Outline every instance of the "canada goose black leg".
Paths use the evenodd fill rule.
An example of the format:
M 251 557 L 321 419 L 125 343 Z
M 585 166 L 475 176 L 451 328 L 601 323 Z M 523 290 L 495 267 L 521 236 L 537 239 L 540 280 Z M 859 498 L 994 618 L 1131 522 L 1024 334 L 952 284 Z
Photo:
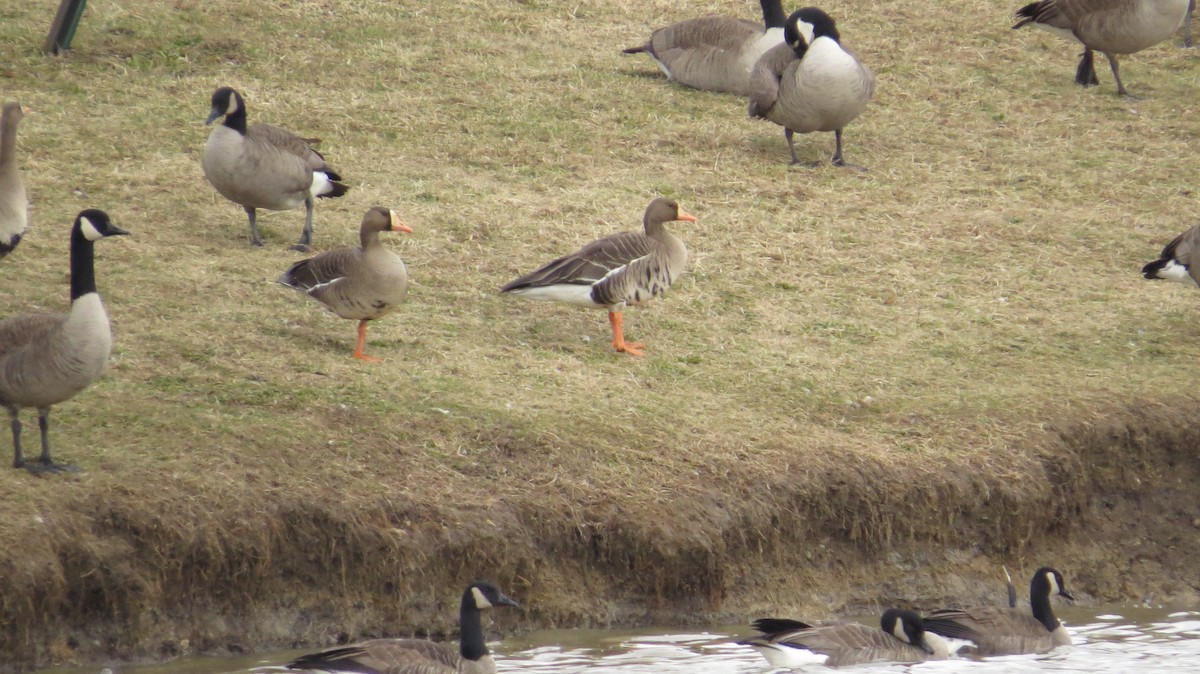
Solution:
M 1191 28 L 1191 22 L 1193 13 L 1195 9 L 1195 0 L 1191 0 L 1184 18 L 1184 39 L 1183 43 L 1185 47 L 1190 48 L 1194 46 Z
M 256 209 L 252 207 L 243 207 L 248 216 L 251 240 L 252 245 L 258 247 L 262 247 L 263 243 L 259 235 L 256 224 Z
M 1084 87 L 1100 85 L 1094 66 L 1094 52 L 1090 49 L 1085 48 L 1085 52 L 1081 56 L 1077 69 L 1075 77 L 1076 83 Z
M 1105 55 L 1108 60 L 1118 88 L 1118 95 L 1125 96 L 1133 100 L 1140 100 L 1139 97 L 1130 94 L 1124 87 L 1119 75 L 1119 65 L 1118 60 L 1115 54 L 1111 54 L 1106 52 Z
M 835 130 L 836 147 L 834 155 L 831 159 L 831 163 L 835 166 L 849 168 L 860 171 L 866 171 L 866 168 L 848 163 L 844 161 L 842 149 L 842 130 Z
M 49 408 L 40 408 L 38 412 L 39 428 L 41 437 L 42 451 L 36 464 L 28 464 L 24 467 L 30 472 L 36 474 L 44 473 L 79 472 L 75 466 L 55 463 L 52 458 L 48 438 L 48 422 Z
M 23 468 L 25 463 L 20 442 L 20 438 L 22 426 L 18 417 L 18 409 L 9 408 L 9 412 L 11 421 L 10 425 L 13 439 L 14 451 L 14 455 L 13 468 Z
M 790 165 L 796 165 L 801 163 L 796 153 L 794 146 L 794 131 L 789 128 L 785 128 L 785 137 L 787 141 L 791 157 Z
M 306 216 L 304 229 L 300 238 L 290 249 L 301 252 L 309 252 L 312 238 L 313 226 L 314 197 L 309 194 L 305 200 Z

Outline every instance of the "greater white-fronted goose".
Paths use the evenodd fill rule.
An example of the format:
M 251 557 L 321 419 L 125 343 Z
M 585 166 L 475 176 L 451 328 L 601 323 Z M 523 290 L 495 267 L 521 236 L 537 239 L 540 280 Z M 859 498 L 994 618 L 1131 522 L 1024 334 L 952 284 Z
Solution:
M 314 201 L 317 197 L 341 197 L 348 189 L 341 177 L 329 167 L 322 155 L 303 139 L 282 128 L 266 124 L 247 125 L 245 104 L 242 96 L 232 88 L 222 87 L 213 92 L 207 125 L 223 117 L 222 123 L 213 128 L 206 143 L 202 164 L 207 179 L 222 196 L 242 206 L 248 215 L 252 245 L 263 245 L 256 226 L 256 210 L 260 208 L 272 210 L 290 210 L 303 204 L 307 210 L 303 233 L 292 249 L 306 252 L 311 244 Z
M 0 117 L 0 258 L 5 257 L 18 245 L 27 228 L 29 220 L 28 209 L 29 205 L 16 156 L 16 145 L 18 126 L 26 111 L 18 102 L 11 102 L 4 105 Z
M 1118 95 L 1129 95 L 1121 80 L 1119 73 L 1118 55 L 1135 53 L 1167 39 L 1179 28 L 1188 13 L 1189 0 L 1041 0 L 1021 7 L 1015 14 L 1020 18 L 1014 29 L 1032 25 L 1074 38 L 1084 45 L 1085 49 L 1077 68 L 1075 81 L 1082 86 L 1099 85 L 1094 65 L 1094 51 L 1102 51 L 1108 60 L 1117 85 Z
M 624 54 L 647 53 L 656 63 L 669 79 L 689 87 L 716 92 L 725 92 L 743 96 L 748 94 L 750 73 L 758 59 L 771 48 L 783 42 L 783 28 L 786 17 L 780 0 L 760 0 L 763 17 L 762 25 L 736 18 L 707 16 L 681 21 L 654 31 L 644 45 L 624 49 Z
M 758 61 L 752 74 L 749 101 L 749 116 L 765 118 L 784 127 L 793 165 L 799 163 L 794 147 L 793 134 L 818 131 L 835 133 L 836 149 L 831 161 L 834 165 L 843 166 L 842 137 L 843 128 L 860 115 L 873 94 L 876 79 L 871 70 L 862 64 L 853 52 L 842 47 L 834 20 L 820 9 L 809 7 L 794 12 L 785 23 L 785 43 L 770 50 Z M 806 40 L 799 27 L 803 22 L 812 26 L 812 41 Z
M 289 669 L 310 672 L 376 674 L 495 674 L 496 665 L 486 646 L 481 621 L 481 611 L 497 606 L 518 607 L 517 603 L 505 595 L 490 582 L 477 582 L 469 585 L 463 593 L 460 609 L 461 634 L 459 648 L 454 648 L 453 644 L 416 639 L 376 639 L 348 646 L 338 647 L 299 657 L 286 665 Z
M 52 406 L 72 398 L 100 376 L 110 354 L 112 338 L 108 317 L 96 288 L 93 243 L 101 238 L 129 233 L 112 223 L 103 210 L 87 209 L 78 214 L 70 233 L 70 311 L 64 314 L 26 313 L 0 321 L 0 403 L 10 414 L 14 449 L 14 467 L 24 467 L 32 472 L 71 471 L 71 467 L 53 462 L 48 437 L 48 416 Z M 36 465 L 27 464 L 22 451 L 19 411 L 24 408 L 37 408 L 42 451 Z
M 1054 614 L 1050 601 L 1051 596 L 1056 594 L 1068 599 L 1074 598 L 1065 590 L 1062 573 L 1052 567 L 1041 567 L 1033 576 L 1030 588 L 1031 614 L 1015 608 L 989 606 L 963 609 L 943 609 L 931 612 L 924 619 L 926 630 L 951 638 L 973 641 L 980 656 L 1045 653 L 1055 647 L 1072 644 L 1070 635 Z
M 604 237 L 581 248 L 503 286 L 501 292 L 539 300 L 550 300 L 583 306 L 607 309 L 613 336 L 612 344 L 617 351 L 640 357 L 644 344 L 624 341 L 622 311 L 625 306 L 641 304 L 662 293 L 681 275 L 687 265 L 687 250 L 682 242 L 665 229 L 665 223 L 671 221 L 696 222 L 696 217 L 683 211 L 673 199 L 660 197 L 652 201 L 644 212 L 644 232 L 623 232 Z
M 407 271 L 401 258 L 382 244 L 379 234 L 385 231 L 412 233 L 412 229 L 398 219 L 394 211 L 383 207 L 373 207 L 364 214 L 360 228 L 360 246 L 334 249 L 297 262 L 279 277 L 278 282 L 305 293 L 323 304 L 339 317 L 358 321 L 358 338 L 353 358 L 374 362 L 380 360 L 363 353 L 368 323 L 389 313 L 405 300 L 407 289 Z
M 1165 246 L 1158 259 L 1147 264 L 1142 269 L 1142 273 L 1145 278 L 1153 280 L 1162 279 L 1194 285 L 1200 285 L 1200 267 L 1194 268 L 1191 260 L 1192 252 L 1200 248 L 1200 224 L 1189 229 L 1177 236 Z
M 813 654 L 827 656 L 824 665 L 841 666 L 883 661 L 913 663 L 949 658 L 948 644 L 939 637 L 926 631 L 921 618 L 917 612 L 892 608 L 882 613 L 879 630 L 856 622 L 818 625 L 787 619 L 767 618 L 756 620 L 751 626 L 764 634 L 737 643 L 755 648 L 774 667 L 792 668 L 813 664 Z

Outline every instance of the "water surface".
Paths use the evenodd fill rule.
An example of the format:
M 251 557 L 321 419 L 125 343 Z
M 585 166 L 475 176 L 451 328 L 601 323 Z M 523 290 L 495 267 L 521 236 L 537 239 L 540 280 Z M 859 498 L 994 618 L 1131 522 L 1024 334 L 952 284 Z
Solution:
M 1011 656 L 980 659 L 956 659 L 912 665 L 886 664 L 862 665 L 834 670 L 815 663 L 799 671 L 823 672 L 947 674 L 953 672 L 984 674 L 1042 672 L 1102 674 L 1200 672 L 1200 612 L 1134 607 L 1111 607 L 1101 610 L 1066 608 L 1057 611 L 1071 633 L 1075 644 L 1040 656 Z M 747 626 L 727 626 L 709 631 L 658 630 L 550 630 L 533 632 L 492 645 L 500 672 L 550 674 L 596 673 L 600 674 L 639 673 L 763 674 L 774 670 L 754 650 L 732 643 L 735 639 L 753 634 Z M 120 668 L 117 674 L 219 674 L 277 665 L 310 649 L 235 658 L 202 658 L 176 661 L 165 665 Z M 101 667 L 96 668 L 44 670 L 38 674 L 96 674 Z

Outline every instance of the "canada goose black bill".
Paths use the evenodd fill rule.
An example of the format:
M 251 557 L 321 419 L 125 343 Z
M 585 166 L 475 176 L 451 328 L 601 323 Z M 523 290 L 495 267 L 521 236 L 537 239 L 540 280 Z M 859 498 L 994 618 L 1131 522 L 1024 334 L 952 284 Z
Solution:
M 0 258 L 5 257 L 19 244 L 28 226 L 29 218 L 28 210 L 29 204 L 16 157 L 16 145 L 18 126 L 24 115 L 29 113 L 29 109 L 23 107 L 17 102 L 11 102 L 4 105 L 0 117 Z
M 687 250 L 683 243 L 665 229 L 665 223 L 671 221 L 697 222 L 696 217 L 682 210 L 675 200 L 661 197 L 652 201 L 645 211 L 642 232 L 623 232 L 604 237 L 581 248 L 503 286 L 501 292 L 538 300 L 550 300 L 581 306 L 607 309 L 613 336 L 612 344 L 616 351 L 636 356 L 643 355 L 644 343 L 624 341 L 622 311 L 625 306 L 641 304 L 664 292 L 685 269 L 687 262 Z
M 413 229 L 399 220 L 395 212 L 383 207 L 373 207 L 366 212 L 360 226 L 360 246 L 334 249 L 295 263 L 278 278 L 277 282 L 304 293 L 322 303 L 331 311 L 342 318 L 358 320 L 358 340 L 353 358 L 378 363 L 380 359 L 363 354 L 368 322 L 388 314 L 405 300 L 408 282 L 406 268 L 400 257 L 381 244 L 379 234 L 386 231 L 412 233 Z
M 1191 253 L 1194 248 L 1200 247 L 1200 225 L 1191 228 L 1177 236 L 1164 247 L 1158 259 L 1147 264 L 1142 269 L 1142 273 L 1145 278 L 1152 280 L 1160 279 L 1184 283 L 1191 285 L 1200 285 L 1200 269 L 1193 268 L 1191 264 Z
M 349 189 L 320 153 L 303 139 L 280 127 L 264 124 L 247 125 L 245 104 L 241 95 L 230 87 L 221 87 L 212 94 L 210 113 L 205 124 L 224 118 L 211 132 L 205 147 L 202 163 L 205 175 L 219 194 L 243 207 L 248 216 L 252 245 L 262 246 L 256 223 L 257 209 L 289 210 L 304 204 L 306 211 L 305 226 L 299 241 L 291 248 L 295 250 L 308 251 L 312 238 L 314 199 L 340 197 Z
M 295 659 L 287 665 L 288 669 L 315 672 L 378 674 L 495 674 L 495 663 L 486 646 L 481 621 L 481 611 L 497 606 L 519 607 L 518 603 L 501 593 L 493 583 L 477 582 L 469 585 L 463 594 L 460 606 L 461 641 L 457 650 L 450 644 L 417 639 L 376 639 L 348 646 L 332 648 Z
M 951 638 L 973 641 L 978 654 L 984 656 L 1044 653 L 1054 648 L 1072 643 L 1070 635 L 1054 614 L 1050 601 L 1052 594 L 1069 599 L 1075 599 L 1065 588 L 1062 573 L 1052 567 L 1042 567 L 1035 572 L 1030 587 L 1031 614 L 1018 609 L 989 606 L 963 609 L 943 609 L 931 612 L 924 619 L 926 630 Z
M 913 611 L 891 608 L 881 614 L 879 630 L 857 623 L 838 623 L 818 625 L 785 619 L 767 618 L 755 620 L 751 625 L 763 635 L 737 643 L 755 648 L 774 667 L 796 668 L 813 663 L 812 654 L 827 656 L 824 662 L 828 667 L 883 661 L 907 662 L 911 663 L 947 658 L 949 654 L 947 642 L 936 635 L 927 633 L 920 615 Z
M 70 237 L 70 309 L 66 314 L 34 313 L 22 314 L 0 321 L 0 404 L 9 411 L 14 449 L 14 466 L 35 473 L 68 471 L 74 468 L 53 462 L 48 437 L 48 416 L 52 406 L 75 396 L 100 376 L 111 352 L 112 337 L 108 317 L 96 288 L 93 243 L 105 237 L 129 233 L 115 225 L 102 210 L 88 209 L 79 213 L 72 227 Z M 19 411 L 24 408 L 35 408 L 38 413 L 42 452 L 36 464 L 27 464 L 22 451 Z
M 1165 40 L 1173 34 L 1185 20 L 1189 10 L 1189 0 L 1040 0 L 1021 7 L 1015 14 L 1020 19 L 1012 28 L 1017 29 L 1029 25 L 1047 29 L 1079 41 L 1086 47 L 1076 71 L 1075 81 L 1084 87 L 1099 84 L 1094 65 L 1094 51 L 1102 51 L 1109 62 L 1120 95 L 1130 96 L 1120 79 L 1118 55 L 1135 53 Z

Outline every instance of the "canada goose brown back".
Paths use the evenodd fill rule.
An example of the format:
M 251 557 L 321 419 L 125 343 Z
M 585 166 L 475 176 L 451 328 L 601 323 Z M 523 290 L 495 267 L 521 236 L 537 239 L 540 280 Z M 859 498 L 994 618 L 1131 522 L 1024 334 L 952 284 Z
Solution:
M 359 321 L 359 337 L 353 357 L 374 362 L 378 360 L 363 353 L 368 322 L 388 314 L 405 300 L 408 282 L 406 268 L 401 258 L 382 244 L 379 233 L 386 231 L 413 233 L 412 229 L 398 219 L 394 211 L 381 207 L 373 207 L 365 213 L 360 226 L 360 246 L 334 249 L 295 263 L 277 279 L 279 283 L 301 291 L 320 302 L 340 317 Z
M 451 644 L 415 639 L 376 639 L 348 646 L 332 648 L 295 659 L 286 666 L 290 669 L 313 672 L 347 672 L 387 674 L 495 674 L 495 663 L 486 646 L 481 621 L 481 612 L 495 606 L 519 606 L 516 602 L 503 594 L 492 583 L 478 582 L 468 586 L 463 595 L 460 606 L 460 643 L 457 649 Z
M 736 18 L 707 16 L 681 21 L 654 31 L 644 45 L 625 49 L 624 53 L 648 53 L 669 79 L 689 87 L 709 91 L 748 95 L 749 77 L 755 63 L 766 51 L 782 42 L 785 16 L 780 0 L 760 0 L 764 20 L 761 24 Z
M 599 239 L 570 254 L 557 259 L 530 273 L 505 284 L 500 291 L 530 299 L 555 301 L 582 306 L 607 309 L 613 334 L 613 346 L 619 352 L 642 356 L 642 344 L 624 341 L 622 311 L 625 306 L 641 304 L 664 292 L 685 270 L 688 257 L 685 245 L 664 227 L 667 221 L 696 221 L 696 217 L 683 211 L 674 200 L 660 197 L 651 202 L 644 213 L 643 232 L 622 232 Z
M 1181 26 L 1189 12 L 1189 0 L 1040 0 L 1021 7 L 1015 14 L 1021 19 L 1012 27 L 1016 29 L 1029 25 L 1048 29 L 1081 42 L 1086 47 L 1076 71 L 1076 83 L 1085 86 L 1097 85 L 1099 81 L 1094 68 L 1094 51 L 1102 51 L 1108 60 L 1120 95 L 1129 95 L 1120 78 L 1118 56 L 1138 52 L 1165 40 Z
M 793 140 L 794 133 L 825 132 L 835 132 L 836 148 L 831 163 L 845 166 L 842 150 L 842 129 L 859 116 L 873 95 L 876 80 L 871 70 L 862 64 L 854 53 L 840 45 L 840 35 L 832 18 L 820 9 L 810 7 L 793 12 L 785 25 L 785 43 L 770 50 L 757 63 L 752 74 L 748 113 L 753 117 L 762 117 L 783 126 L 793 164 L 799 163 Z M 811 25 L 813 38 L 807 41 L 800 29 L 801 24 Z
M 913 663 L 949 658 L 948 644 L 938 636 L 927 632 L 919 615 L 915 612 L 892 608 L 881 614 L 879 629 L 853 622 L 824 624 L 813 624 L 790 620 L 769 618 L 756 620 L 752 625 L 763 635 L 736 643 L 752 647 L 765 657 L 772 666 L 790 668 L 801 667 L 813 661 L 804 652 L 827 656 L 826 666 L 840 666 L 885 661 Z
M 1194 266 L 1191 259 L 1192 253 L 1200 249 L 1200 225 L 1191 228 L 1177 236 L 1164 247 L 1158 259 L 1147 264 L 1142 269 L 1142 273 L 1145 278 L 1153 280 L 1162 279 L 1194 285 L 1200 285 L 1200 266 Z
M 4 105 L 0 117 L 0 258 L 5 257 L 18 245 L 28 226 L 29 216 L 28 210 L 29 204 L 16 157 L 16 146 L 18 126 L 23 117 L 25 111 L 19 103 L 11 102 Z
M 1056 647 L 1071 644 L 1070 635 L 1054 614 L 1049 598 L 1055 594 L 1068 599 L 1074 599 L 1065 589 L 1061 572 L 1050 567 L 1042 567 L 1034 574 L 1030 588 L 1031 613 L 1016 608 L 988 606 L 962 609 L 944 609 L 931 612 L 924 619 L 926 630 L 951 638 L 973 641 L 980 656 L 1044 653 Z
M 53 463 L 48 438 L 48 417 L 51 406 L 74 397 L 100 376 L 111 352 L 112 337 L 107 315 L 95 286 L 93 243 L 101 238 L 128 233 L 113 224 L 103 211 L 88 209 L 78 215 L 71 230 L 70 241 L 70 286 L 71 308 L 66 314 L 26 313 L 0 321 L 0 404 L 9 411 L 14 448 L 14 467 L 24 467 L 33 472 L 70 470 L 70 467 Z M 24 408 L 37 408 L 43 450 L 36 465 L 27 465 L 22 452 L 19 411 Z
M 248 215 L 252 245 L 263 245 L 256 226 L 257 209 L 290 210 L 303 204 L 307 210 L 303 233 L 293 249 L 307 252 L 311 243 L 314 199 L 340 197 L 349 190 L 339 175 L 329 167 L 322 155 L 303 139 L 280 127 L 264 124 L 247 125 L 245 103 L 241 95 L 230 87 L 221 87 L 212 94 L 210 113 L 206 125 L 222 117 L 223 122 L 212 129 L 205 147 L 202 164 L 206 178 L 221 195 L 243 207 Z

